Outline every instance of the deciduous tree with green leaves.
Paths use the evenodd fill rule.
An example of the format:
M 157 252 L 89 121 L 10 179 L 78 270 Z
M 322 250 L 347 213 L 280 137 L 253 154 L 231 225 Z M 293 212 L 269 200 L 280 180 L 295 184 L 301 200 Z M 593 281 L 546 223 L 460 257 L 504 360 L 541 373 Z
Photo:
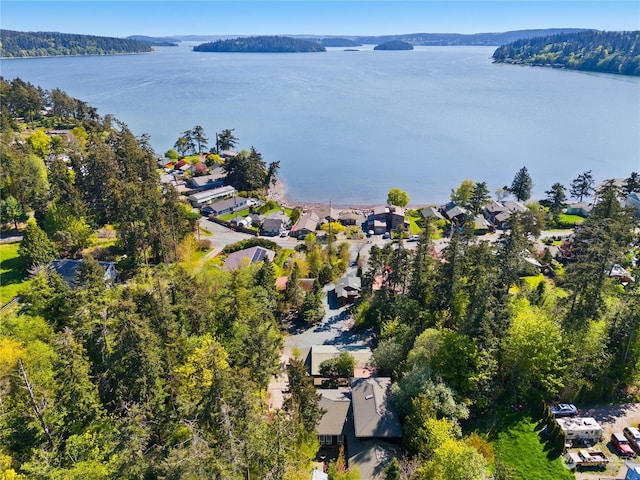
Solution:
M 387 198 L 387 205 L 393 205 L 397 206 L 404 207 L 409 204 L 410 200 L 409 195 L 404 191 L 397 188 L 393 188 L 389 190 Z

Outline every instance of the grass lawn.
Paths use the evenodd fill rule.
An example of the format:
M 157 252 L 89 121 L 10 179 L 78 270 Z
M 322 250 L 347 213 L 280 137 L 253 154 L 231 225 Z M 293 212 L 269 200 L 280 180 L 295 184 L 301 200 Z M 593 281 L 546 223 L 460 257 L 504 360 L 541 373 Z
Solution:
M 562 226 L 570 227 L 576 225 L 582 224 L 584 221 L 586 219 L 578 215 L 573 215 L 561 213 L 559 216 L 559 221 Z
M 497 460 L 512 467 L 517 474 L 517 478 L 521 478 L 529 480 L 574 480 L 574 476 L 571 471 L 564 467 L 562 457 L 550 449 L 541 437 L 540 429 L 537 425 L 528 415 L 520 413 L 505 413 L 500 422 L 499 430 L 493 436 L 493 444 Z
M 11 244 L 0 244 L 0 305 L 4 305 L 23 290 L 31 281 L 25 279 L 25 275 L 22 268 L 22 264 L 18 255 L 19 242 Z
M 410 226 L 410 234 L 415 235 L 419 234 L 422 230 L 418 222 L 422 222 L 422 218 L 420 213 L 416 210 L 408 210 L 406 218 L 408 219 Z
M 234 218 L 238 216 L 242 217 L 243 218 L 249 215 L 249 208 L 242 210 L 235 213 L 231 213 L 221 216 L 217 217 L 221 220 L 225 221 L 229 221 Z

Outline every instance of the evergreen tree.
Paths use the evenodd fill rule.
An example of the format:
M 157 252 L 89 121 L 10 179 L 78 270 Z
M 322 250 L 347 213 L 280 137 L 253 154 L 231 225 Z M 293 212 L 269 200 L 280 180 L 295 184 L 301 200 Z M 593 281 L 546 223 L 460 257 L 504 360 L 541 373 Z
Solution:
M 37 224 L 32 218 L 27 223 L 20 245 L 18 252 L 24 263 L 27 270 L 39 266 L 46 265 L 57 256 L 53 243 L 48 238 L 46 234 Z
M 561 183 L 555 182 L 552 186 L 550 190 L 544 191 L 547 195 L 547 201 L 549 204 L 549 212 L 552 216 L 553 220 L 556 224 L 559 222 L 559 216 L 562 211 L 563 206 L 566 199 L 566 188 Z
M 531 191 L 533 186 L 533 183 L 531 178 L 526 167 L 522 167 L 516 174 L 512 182 L 509 192 L 519 201 L 523 202 L 529 199 L 531 195 Z
M 628 178 L 624 182 L 622 188 L 622 194 L 626 196 L 632 193 L 640 193 L 640 175 L 636 172 L 632 172 Z
M 486 182 L 479 182 L 474 184 L 474 185 L 469 204 L 472 210 L 475 214 L 479 214 L 485 204 L 489 203 L 491 199 L 490 193 Z
M 579 202 L 582 202 L 584 197 L 588 197 L 592 195 L 595 191 L 594 185 L 595 183 L 592 175 L 592 171 L 590 170 L 578 175 L 572 182 L 570 188 L 570 193 L 572 197 L 577 198 Z

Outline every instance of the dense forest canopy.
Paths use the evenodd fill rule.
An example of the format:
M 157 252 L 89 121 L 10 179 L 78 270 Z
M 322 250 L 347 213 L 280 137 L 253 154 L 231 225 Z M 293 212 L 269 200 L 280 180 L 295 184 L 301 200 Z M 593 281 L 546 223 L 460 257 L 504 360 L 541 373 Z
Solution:
M 585 31 L 576 33 L 564 33 L 555 35 L 519 40 L 502 46 L 495 51 L 493 55 L 494 62 L 541 66 L 549 66 L 588 71 L 639 76 L 640 72 L 640 31 L 621 32 Z
M 198 216 L 170 185 L 160 185 L 156 159 L 146 136 L 136 138 L 123 123 L 56 89 L 48 92 L 19 79 L 0 81 L 1 149 L 0 209 L 3 225 L 27 221 L 16 267 L 31 278 L 17 307 L 3 312 L 0 324 L 0 467 L 5 478 L 177 479 L 181 478 L 307 480 L 320 445 L 314 431 L 323 412 L 302 358 L 290 358 L 288 392 L 282 410 L 267 407 L 266 386 L 284 368 L 280 363 L 284 336 L 292 318 L 310 329 L 324 317 L 325 286 L 343 276 L 351 260 L 349 242 L 323 241 L 312 233 L 290 251 L 259 239 L 254 243 L 275 250 L 275 259 L 225 271 L 219 259 L 206 260 L 194 232 Z M 383 246 L 370 245 L 368 260 L 358 259 L 363 296 L 353 310 L 354 329 L 375 332 L 373 359 L 378 375 L 392 377 L 391 394 L 404 430 L 400 459 L 390 463 L 385 477 L 427 480 L 528 478 L 513 459 L 494 448 L 508 405 L 522 405 L 537 422 L 544 404 L 559 400 L 589 403 L 638 400 L 640 381 L 640 287 L 638 219 L 622 202 L 628 194 L 640 192 L 638 172 L 621 182 L 609 180 L 596 187 L 590 172 L 584 172 L 571 184 L 571 197 L 594 200 L 590 216 L 560 245 L 534 243 L 545 225 L 558 225 L 568 189 L 550 179 L 545 202 L 532 202 L 509 219 L 509 227 L 492 243 L 474 232 L 474 221 L 423 220 L 419 240 L 408 249 L 401 226 Z M 253 148 L 224 168 L 235 181 L 260 188 L 276 170 Z M 485 182 L 464 181 L 450 196 L 460 207 L 476 213 L 492 201 Z M 53 258 L 84 259 L 73 285 L 43 266 Z M 524 166 L 504 193 L 527 202 L 533 180 Z M 181 135 L 190 146 L 181 154 L 200 153 L 208 144 L 200 126 Z M 124 281 L 108 286 L 98 260 L 115 261 Z M 235 146 L 239 141 L 230 128 L 216 135 L 217 150 Z M 567 440 L 555 434 L 544 448 L 545 461 Z M 358 475 L 334 464 L 330 479 L 355 479 Z M 91 243 L 97 230 L 114 233 L 109 243 Z M 448 235 L 445 249 L 436 250 L 435 233 Z M 288 277 L 283 291 L 275 287 L 279 275 Z M 313 279 L 311 289 L 303 289 L 298 279 Z M 625 281 L 611 274 L 625 268 Z M 248 241 L 225 252 L 255 244 Z M 563 255 L 551 256 L 552 245 Z
M 323 46 L 315 42 L 288 37 L 278 36 L 256 36 L 254 37 L 243 37 L 235 39 L 221 40 L 194 46 L 193 50 L 203 52 L 247 52 L 270 53 L 288 53 L 311 52 L 321 52 L 326 50 Z
M 138 40 L 52 32 L 21 32 L 2 29 L 0 33 L 0 57 L 28 57 L 74 55 L 105 55 L 135 53 L 147 53 L 152 51 L 150 44 Z

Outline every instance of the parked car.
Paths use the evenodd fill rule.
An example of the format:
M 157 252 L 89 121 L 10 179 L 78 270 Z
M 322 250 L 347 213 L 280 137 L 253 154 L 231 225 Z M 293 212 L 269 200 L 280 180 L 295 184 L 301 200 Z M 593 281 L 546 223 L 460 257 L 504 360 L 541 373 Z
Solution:
M 640 432 L 637 428 L 633 427 L 624 427 L 623 432 L 624 436 L 628 439 L 631 446 L 636 452 L 636 453 L 640 453 Z
M 571 404 L 559 404 L 551 407 L 550 412 L 556 417 L 560 417 L 575 416 L 577 413 L 577 409 L 575 405 Z
M 383 239 L 388 239 L 390 238 L 390 234 L 389 232 L 385 232 L 382 236 Z
M 419 235 L 411 235 L 408 240 L 410 242 L 415 242 L 419 241 L 420 237 Z
M 613 432 L 611 436 L 611 442 L 615 445 L 619 452 L 621 456 L 634 456 L 634 451 L 626 437 L 620 432 Z

